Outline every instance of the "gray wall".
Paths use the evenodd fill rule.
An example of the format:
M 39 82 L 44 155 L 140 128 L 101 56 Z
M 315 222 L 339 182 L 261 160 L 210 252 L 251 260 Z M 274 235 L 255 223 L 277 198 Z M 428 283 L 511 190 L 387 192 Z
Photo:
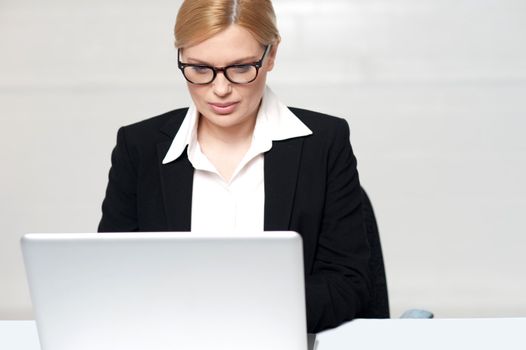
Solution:
M 382 236 L 393 312 L 395 316 L 410 307 L 431 308 L 439 317 L 526 316 L 525 245 L 526 179 L 526 102 L 526 2 L 519 0 L 352 0 L 311 1 L 274 0 L 283 39 L 276 68 L 268 82 L 285 103 L 345 117 L 351 124 L 351 139 L 357 155 L 362 182 L 373 200 Z M 0 196 L 0 319 L 32 317 L 18 241 L 24 232 L 88 232 L 96 230 L 109 166 L 109 159 L 118 127 L 188 104 L 189 97 L 176 66 L 171 32 L 179 1 L 55 0 L 1 0 L 0 5 Z

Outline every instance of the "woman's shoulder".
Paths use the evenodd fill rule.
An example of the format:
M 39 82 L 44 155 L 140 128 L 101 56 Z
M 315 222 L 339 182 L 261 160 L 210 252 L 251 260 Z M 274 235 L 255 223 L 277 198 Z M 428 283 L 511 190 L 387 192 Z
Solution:
M 124 126 L 120 128 L 118 134 L 127 144 L 136 146 L 140 148 L 145 147 L 150 147 L 158 143 L 173 139 L 180 127 L 189 108 L 180 108 L 152 117 Z

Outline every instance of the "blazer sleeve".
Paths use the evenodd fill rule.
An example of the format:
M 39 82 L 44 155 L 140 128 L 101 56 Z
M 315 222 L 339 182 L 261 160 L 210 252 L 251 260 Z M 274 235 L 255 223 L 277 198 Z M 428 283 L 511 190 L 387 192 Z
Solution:
M 129 232 L 138 230 L 136 191 L 137 185 L 137 174 L 136 169 L 133 165 L 126 138 L 126 127 L 121 127 L 117 134 L 117 143 L 112 153 L 111 160 L 108 183 L 104 200 L 102 206 L 102 217 L 98 227 L 98 232 Z
M 369 250 L 362 210 L 362 199 L 361 188 L 356 167 L 357 163 L 349 141 L 349 127 L 345 120 L 340 119 L 341 123 L 338 127 L 328 149 L 325 200 L 322 218 L 313 266 L 310 273 L 306 274 L 306 294 L 308 331 L 314 333 L 337 326 L 356 317 L 368 302 L 370 297 L 370 284 L 368 276 L 368 268 Z

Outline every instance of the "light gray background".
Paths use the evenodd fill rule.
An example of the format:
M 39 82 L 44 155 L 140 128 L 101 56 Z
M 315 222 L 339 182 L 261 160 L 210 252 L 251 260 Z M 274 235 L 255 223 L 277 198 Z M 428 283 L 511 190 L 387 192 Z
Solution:
M 274 0 L 283 39 L 276 68 L 268 82 L 285 103 L 345 117 L 350 122 L 352 143 L 358 158 L 362 182 L 373 200 L 382 236 L 393 315 L 411 307 L 429 308 L 439 317 L 526 316 L 525 236 L 526 184 L 526 138 L 526 102 L 526 2 L 522 0 Z M 0 0 L 0 229 L 0 319 L 32 318 L 31 309 L 19 247 L 19 237 L 26 232 L 88 232 L 96 230 L 117 128 L 188 104 L 189 97 L 176 66 L 176 55 L 172 43 L 172 27 L 180 1 L 98 0 Z

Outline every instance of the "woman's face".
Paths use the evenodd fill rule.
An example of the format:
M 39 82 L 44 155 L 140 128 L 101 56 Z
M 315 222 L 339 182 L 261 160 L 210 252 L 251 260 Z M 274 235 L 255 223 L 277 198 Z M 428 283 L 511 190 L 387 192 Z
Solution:
M 205 123 L 211 126 L 232 130 L 243 125 L 250 125 L 255 120 L 265 87 L 267 73 L 273 68 L 276 52 L 276 46 L 272 48 L 264 60 L 257 77 L 253 82 L 245 84 L 234 84 L 227 80 L 222 72 L 218 72 L 214 81 L 206 85 L 197 85 L 188 83 L 188 89 L 195 104 L 202 117 L 201 123 Z M 182 63 L 203 64 L 216 67 L 223 67 L 234 64 L 253 63 L 260 60 L 265 50 L 246 29 L 234 24 L 212 37 L 198 44 L 182 49 L 180 58 Z

